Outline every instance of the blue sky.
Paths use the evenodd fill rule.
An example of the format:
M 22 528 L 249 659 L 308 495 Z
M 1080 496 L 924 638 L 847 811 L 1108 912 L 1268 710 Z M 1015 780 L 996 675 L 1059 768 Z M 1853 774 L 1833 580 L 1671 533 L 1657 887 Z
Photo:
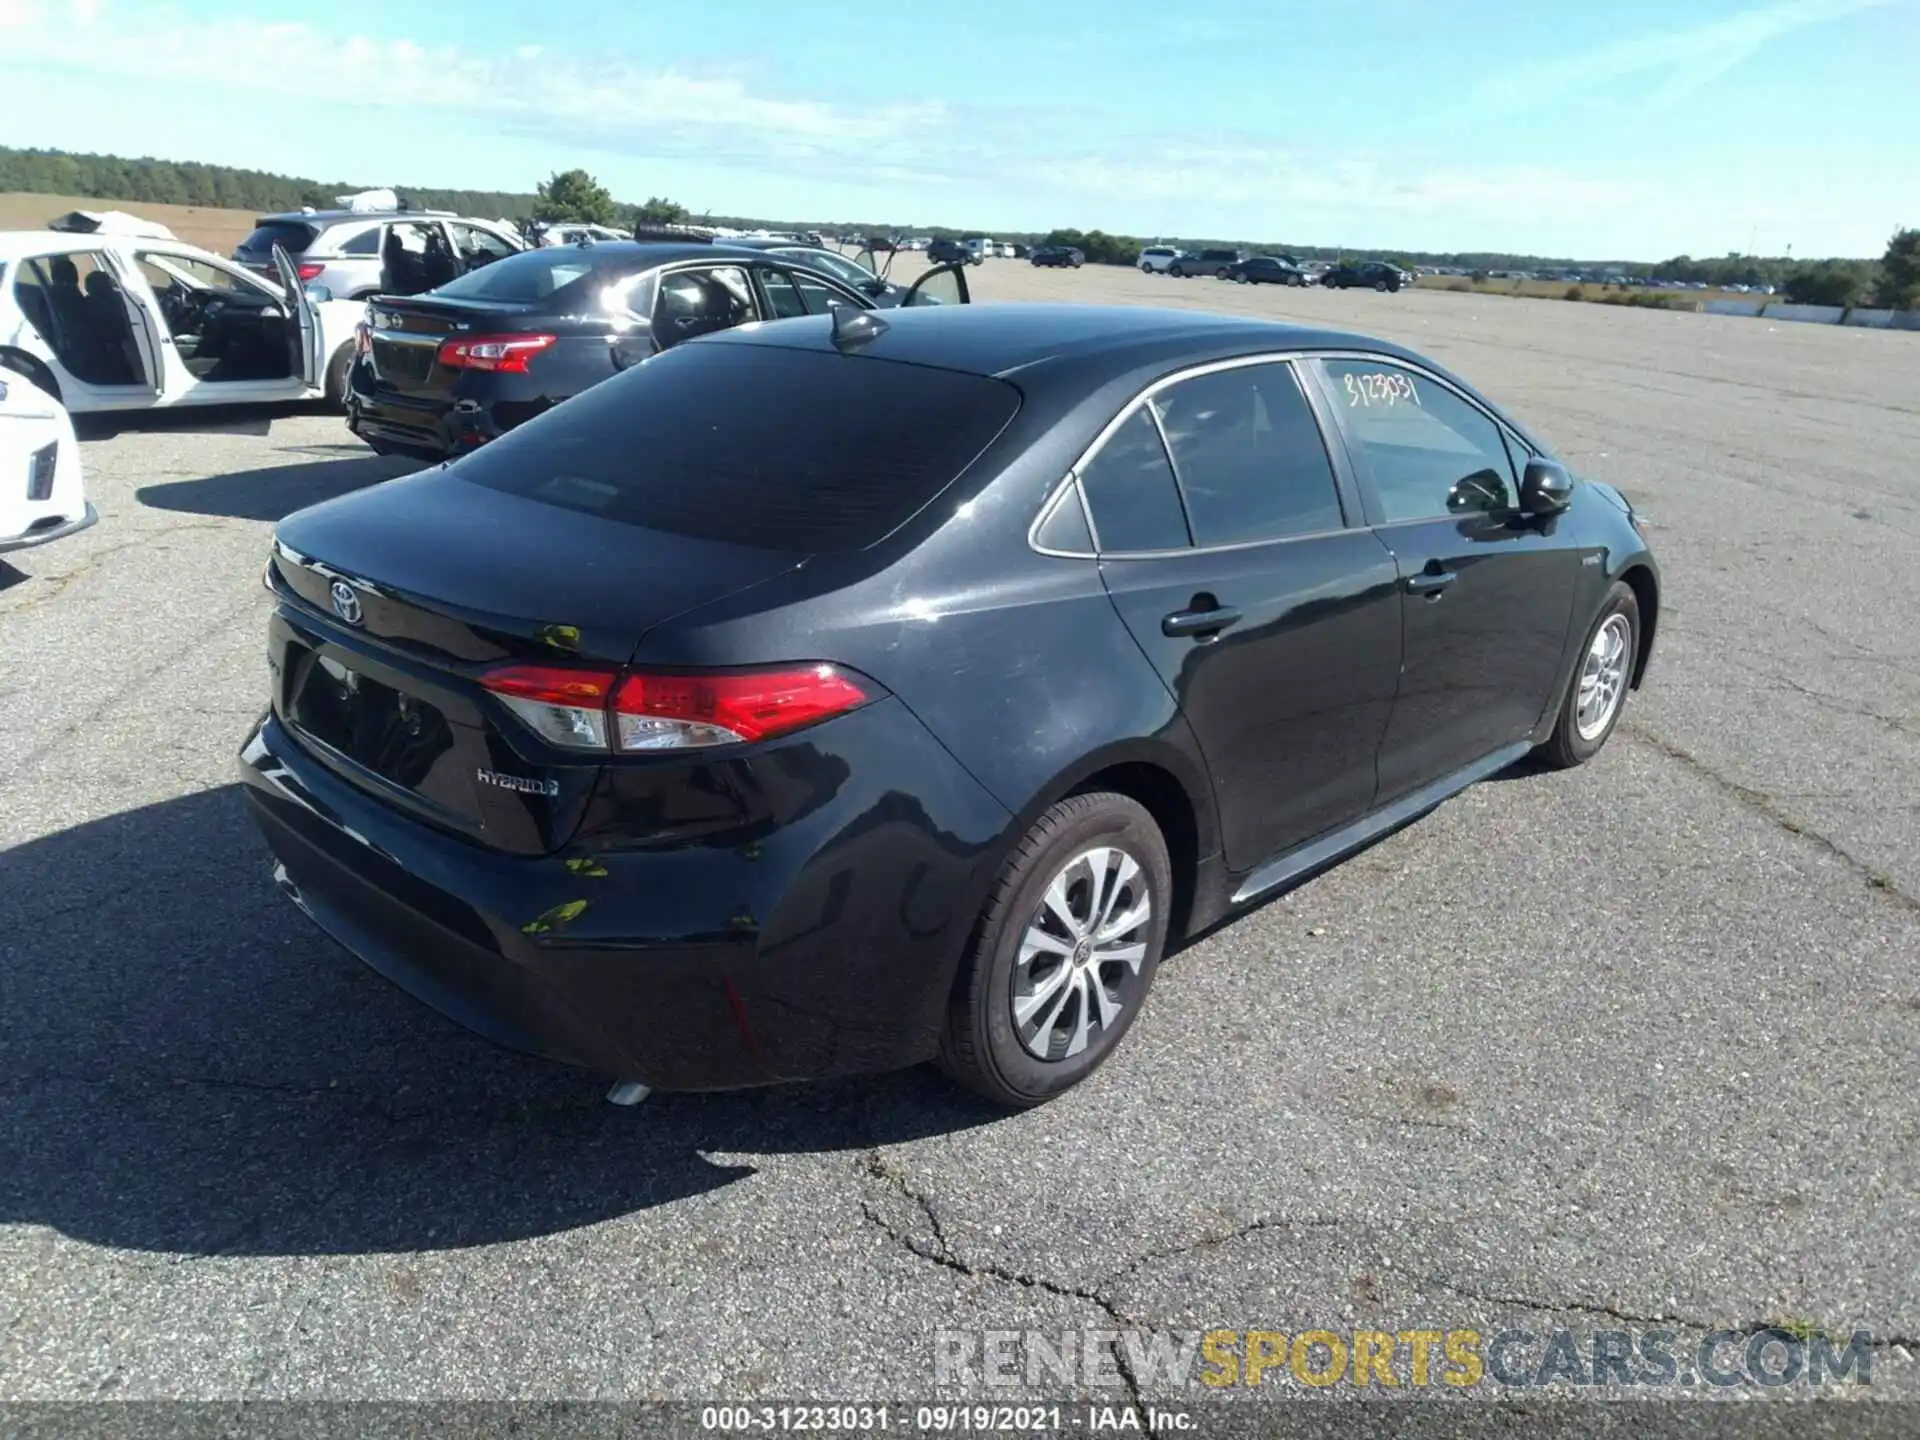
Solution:
M 699 211 L 997 229 L 1099 228 L 1126 233 L 1431 250 L 1481 249 L 1637 260 L 1726 253 L 1879 254 L 1895 225 L 1920 220 L 1920 0 L 1696 0 L 1696 4 L 1371 0 L 1109 0 L 1096 4 L 705 0 L 673 5 L 615 0 L 343 0 L 282 10 L 297 22 L 230 0 L 0 0 L 0 142 L 225 163 L 354 182 L 526 189 L 559 167 L 586 166 L 626 200 L 663 193 Z

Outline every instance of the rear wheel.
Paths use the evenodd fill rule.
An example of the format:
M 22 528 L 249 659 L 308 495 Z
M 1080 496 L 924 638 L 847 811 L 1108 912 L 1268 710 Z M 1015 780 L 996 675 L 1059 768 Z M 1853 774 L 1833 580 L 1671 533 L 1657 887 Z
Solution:
M 1140 1010 L 1164 950 L 1172 889 L 1170 864 L 1162 835 L 1147 810 L 1125 795 L 1100 792 L 1068 797 L 1042 815 L 1002 869 L 981 916 L 950 1005 L 939 1062 L 947 1075 L 997 1103 L 1017 1109 L 1039 1105 L 1087 1077 L 1116 1047 Z
M 354 357 L 354 344 L 348 343 L 339 347 L 330 361 L 325 378 L 324 391 L 324 402 L 332 409 L 345 411 L 347 399 L 348 377 Z
M 1589 631 L 1578 667 L 1548 740 L 1536 750 L 1542 761 L 1556 768 L 1569 768 L 1586 762 L 1603 747 L 1622 714 L 1638 651 L 1640 621 L 1636 594 L 1627 584 L 1615 581 Z

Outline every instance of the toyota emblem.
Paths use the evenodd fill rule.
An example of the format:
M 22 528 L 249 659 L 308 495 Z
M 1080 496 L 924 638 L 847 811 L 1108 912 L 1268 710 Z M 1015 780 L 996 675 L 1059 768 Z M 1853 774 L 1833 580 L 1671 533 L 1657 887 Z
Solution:
M 356 626 L 361 623 L 363 614 L 361 600 L 351 585 L 343 581 L 335 580 L 330 587 L 331 606 L 336 615 L 347 624 Z

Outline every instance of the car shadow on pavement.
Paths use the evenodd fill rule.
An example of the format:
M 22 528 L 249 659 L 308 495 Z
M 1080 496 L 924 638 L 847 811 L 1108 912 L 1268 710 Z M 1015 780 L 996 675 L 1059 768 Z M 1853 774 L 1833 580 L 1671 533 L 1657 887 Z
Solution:
M 374 456 L 357 444 L 338 458 L 266 467 L 194 479 L 160 482 L 138 488 L 136 498 L 147 507 L 195 514 L 274 522 L 304 507 L 419 470 L 420 462 L 405 458 Z
M 0 1088 L 9 1118 L 0 1128 L 0 1224 L 27 1224 L 114 1249 L 196 1255 L 328 1255 L 456 1248 L 556 1233 L 715 1190 L 755 1174 L 753 1166 L 705 1156 L 852 1151 L 989 1123 L 999 1115 L 924 1072 L 716 1095 L 657 1096 L 630 1110 L 605 1104 L 604 1083 L 575 1070 L 493 1048 L 403 995 L 335 946 L 279 895 L 236 784 L 86 822 L 5 852 L 0 897 Z
M 265 404 L 200 405 L 146 410 L 94 412 L 72 417 L 77 437 L 83 440 L 107 440 L 123 434 L 158 433 L 210 433 L 261 436 L 269 435 L 274 421 L 328 414 L 327 409 L 317 402 L 288 402 Z

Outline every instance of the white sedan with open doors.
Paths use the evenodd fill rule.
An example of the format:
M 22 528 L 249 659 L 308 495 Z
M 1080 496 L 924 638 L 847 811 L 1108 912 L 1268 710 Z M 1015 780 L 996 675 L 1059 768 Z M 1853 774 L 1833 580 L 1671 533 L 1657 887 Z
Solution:
M 285 255 L 275 252 L 281 284 L 181 241 L 144 234 L 50 230 L 0 232 L 0 364 L 25 375 L 76 415 L 188 406 L 342 399 L 364 303 L 334 300 L 325 290 L 304 290 Z
M 13 551 L 63 538 L 96 523 L 97 515 L 85 493 L 79 451 L 70 421 L 61 403 L 0 362 L 0 552 Z

